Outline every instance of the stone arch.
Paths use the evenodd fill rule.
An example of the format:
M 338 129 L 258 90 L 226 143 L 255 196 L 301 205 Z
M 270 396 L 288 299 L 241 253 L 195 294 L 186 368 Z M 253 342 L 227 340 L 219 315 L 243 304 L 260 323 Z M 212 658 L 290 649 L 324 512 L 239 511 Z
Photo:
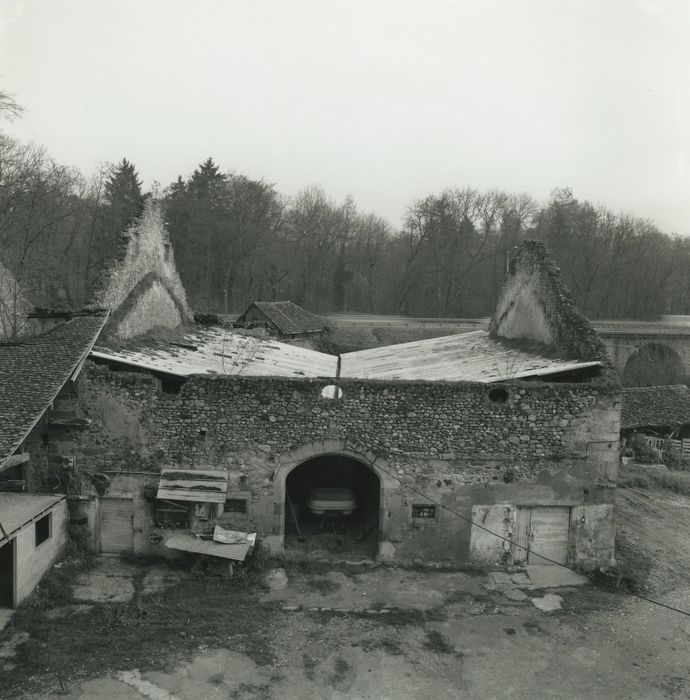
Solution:
M 275 521 L 270 546 L 273 551 L 284 552 L 286 515 L 285 502 L 288 476 L 297 468 L 309 461 L 319 457 L 330 455 L 346 457 L 356 461 L 368 468 L 378 478 L 379 486 L 378 542 L 377 559 L 387 559 L 385 542 L 389 539 L 388 517 L 397 484 L 388 472 L 386 461 L 372 453 L 352 445 L 343 439 L 331 439 L 314 441 L 282 454 L 279 458 L 279 465 L 274 474 L 273 478 L 275 513 Z
M 686 370 L 683 360 L 674 349 L 664 343 L 646 343 L 638 347 L 628 358 L 623 369 L 622 382 L 624 386 L 643 386 L 679 384 L 686 380 Z

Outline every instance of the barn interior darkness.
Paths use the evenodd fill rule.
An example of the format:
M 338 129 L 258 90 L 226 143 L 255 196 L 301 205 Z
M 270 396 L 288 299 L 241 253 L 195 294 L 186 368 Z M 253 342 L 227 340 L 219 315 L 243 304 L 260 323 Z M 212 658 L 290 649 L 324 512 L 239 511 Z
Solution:
M 326 454 L 308 460 L 295 468 L 288 476 L 286 482 L 285 525 L 285 549 L 309 551 L 327 551 L 335 553 L 352 554 L 374 557 L 377 553 L 379 520 L 380 482 L 378 477 L 369 467 L 355 459 L 344 455 Z M 329 504 L 334 508 L 323 511 L 315 501 L 313 496 L 323 494 L 323 489 L 334 490 L 352 497 L 354 505 L 349 513 L 352 502 Z

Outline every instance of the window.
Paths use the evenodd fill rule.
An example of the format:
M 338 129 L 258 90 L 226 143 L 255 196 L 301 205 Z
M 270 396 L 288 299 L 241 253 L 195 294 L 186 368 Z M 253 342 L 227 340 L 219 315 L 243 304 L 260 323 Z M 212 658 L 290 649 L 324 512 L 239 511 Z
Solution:
M 161 501 L 156 504 L 155 523 L 156 527 L 167 529 L 185 529 L 189 528 L 190 519 L 189 515 L 189 504 L 181 502 Z
M 232 498 L 226 500 L 224 506 L 223 511 L 224 513 L 247 514 L 247 499 Z
M 35 522 L 35 546 L 38 546 L 50 538 L 51 534 L 52 518 L 52 513 L 49 513 Z
M 413 519 L 434 519 L 436 516 L 436 506 L 432 505 L 421 504 L 412 505 L 412 515 Z
M 488 395 L 489 399 L 494 403 L 508 403 L 509 395 L 507 390 L 499 387 L 491 390 Z

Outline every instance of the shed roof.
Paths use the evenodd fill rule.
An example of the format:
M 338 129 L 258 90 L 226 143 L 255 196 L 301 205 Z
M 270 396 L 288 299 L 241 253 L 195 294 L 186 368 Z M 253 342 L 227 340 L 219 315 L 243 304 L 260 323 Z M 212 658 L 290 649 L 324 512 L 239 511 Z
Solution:
M 290 335 L 322 331 L 327 328 L 327 322 L 322 318 L 310 312 L 290 301 L 276 301 L 270 302 L 254 301 L 238 319 L 237 323 L 244 322 L 247 314 L 254 308 L 258 309 L 277 329 L 281 334 Z
M 108 316 L 107 310 L 86 314 L 76 314 L 68 321 L 41 335 L 9 343 L 0 343 L 0 467 L 19 446 L 43 415 L 67 381 L 75 374 L 93 346 Z
M 66 497 L 59 495 L 7 493 L 0 492 L 0 536 L 0 542 L 27 523 L 51 508 Z
M 627 387 L 622 389 L 621 429 L 630 429 L 648 426 L 670 427 L 682 424 L 690 423 L 690 388 L 684 385 L 675 385 L 671 386 L 635 387 Z
M 157 496 L 158 499 L 199 502 L 224 503 L 226 498 L 228 476 L 226 470 L 188 470 L 171 468 L 162 470 Z
M 475 331 L 453 335 L 353 352 L 343 355 L 341 376 L 354 378 L 396 380 L 461 381 L 488 383 L 552 374 L 602 365 L 597 361 L 584 362 L 566 358 L 549 358 L 534 351 L 519 349 L 513 345 L 492 337 L 485 331 Z
M 330 377 L 336 375 L 337 357 L 272 340 L 265 340 L 240 334 L 218 327 L 200 329 L 182 336 L 178 342 L 157 340 L 135 349 L 110 349 L 98 346 L 91 354 L 93 358 L 114 361 L 132 366 L 184 377 L 196 374 L 298 377 Z
M 541 376 L 601 365 L 596 361 L 584 362 L 566 358 L 550 358 L 491 337 L 485 330 L 370 349 L 342 355 L 340 377 L 355 379 L 496 382 L 533 376 Z M 338 357 L 282 343 L 243 336 L 218 327 L 186 335 L 181 343 L 160 342 L 135 350 L 112 350 L 99 347 L 92 352 L 93 357 L 184 377 L 197 374 L 297 377 L 336 377 Z

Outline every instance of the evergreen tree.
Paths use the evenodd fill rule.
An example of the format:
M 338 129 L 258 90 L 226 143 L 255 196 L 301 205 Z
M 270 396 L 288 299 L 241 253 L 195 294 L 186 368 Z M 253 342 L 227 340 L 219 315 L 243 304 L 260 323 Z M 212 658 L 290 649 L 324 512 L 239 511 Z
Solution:
M 141 187 L 142 184 L 134 165 L 124 157 L 121 162 L 113 168 L 104 185 L 107 228 L 110 233 L 117 234 L 122 232 L 136 217 L 140 215 L 143 208 L 144 198 Z

